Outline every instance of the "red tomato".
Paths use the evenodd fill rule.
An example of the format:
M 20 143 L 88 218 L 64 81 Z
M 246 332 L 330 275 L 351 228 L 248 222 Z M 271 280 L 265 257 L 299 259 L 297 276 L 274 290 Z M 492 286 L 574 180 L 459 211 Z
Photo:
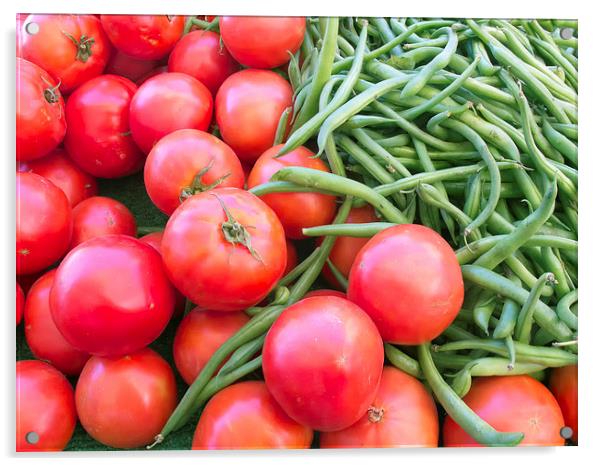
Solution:
M 79 374 L 89 357 L 87 353 L 79 351 L 69 344 L 58 330 L 52 318 L 49 297 L 54 280 L 56 268 L 45 274 L 34 283 L 29 292 L 26 300 L 24 313 L 25 325 L 25 336 L 29 347 L 36 358 L 47 361 L 63 373 L 69 376 L 74 376 Z
M 38 66 L 25 60 L 17 58 L 16 95 L 16 159 L 22 161 L 27 161 L 42 157 L 46 155 L 58 146 L 65 136 L 66 127 L 64 101 L 59 91 L 55 88 L 56 82 L 48 73 Z
M 188 75 L 181 73 L 163 73 L 155 76 L 145 81 L 140 87 L 133 98 L 130 107 L 130 126 L 134 140 L 147 155 L 155 143 L 168 134 L 179 129 L 195 129 L 206 131 L 211 121 L 213 109 L 213 100 L 211 94 L 205 86 L 197 80 Z
M 20 325 L 18 324 L 22 321 L 25 298 L 24 292 L 19 283 L 16 283 L 16 325 Z
M 151 60 L 161 59 L 170 52 L 182 34 L 185 22 L 185 16 L 155 15 L 103 15 L 101 17 L 102 25 L 113 45 L 124 54 L 138 59 Z
M 72 250 L 65 258 L 57 270 L 50 296 L 51 312 L 57 327 L 67 341 L 79 350 L 102 356 L 116 356 L 131 353 L 148 345 L 160 335 L 171 317 L 174 307 L 174 291 L 165 274 L 160 255 L 150 246 L 134 238 L 123 235 L 110 235 L 90 239 Z
M 144 180 L 147 192 L 152 201 L 160 210 L 169 215 L 180 205 L 183 200 L 195 194 L 217 187 L 227 187 L 244 188 L 244 176 L 240 162 L 234 152 L 223 142 L 211 134 L 194 129 L 182 129 L 169 134 L 158 141 L 153 147 L 146 160 L 144 171 Z
M 298 262 L 298 257 L 296 249 L 294 244 L 291 240 L 286 240 L 287 258 L 286 267 L 283 274 L 284 276 L 286 275 L 297 266 Z
M 495 429 L 504 432 L 524 432 L 524 439 L 518 446 L 559 446 L 564 445 L 564 441 L 560 435 L 560 429 L 564 426 L 564 422 L 561 410 L 553 396 L 545 386 L 533 378 L 527 375 L 504 376 L 473 378 L 471 389 L 463 400 L 472 410 Z M 451 417 L 447 415 L 443 427 L 443 438 L 444 446 L 454 447 L 479 446 Z
M 314 290 L 307 293 L 303 298 L 307 298 L 319 296 L 332 296 L 347 299 L 347 298 L 346 294 L 340 291 L 333 290 L 327 289 L 317 289 L 319 290 Z
M 70 249 L 92 238 L 102 236 L 119 234 L 120 235 L 135 236 L 137 231 L 136 221 L 134 216 L 128 208 L 118 201 L 107 197 L 95 196 L 83 201 L 73 209 L 73 233 L 71 241 Z
M 256 304 L 266 297 L 282 275 L 286 266 L 286 246 L 284 232 L 278 219 L 272 210 L 257 197 L 250 193 L 236 188 L 217 188 L 212 191 L 198 194 L 186 200 L 172 215 L 165 228 L 162 244 L 163 260 L 173 284 L 189 299 L 201 307 L 221 311 L 237 311 Z
M 292 89 L 289 83 L 277 73 L 266 70 L 246 69 L 233 74 L 226 79 L 220 88 L 216 96 L 215 107 L 216 119 L 222 138 L 236 153 L 242 161 L 252 163 L 264 152 L 273 145 L 278 124 L 282 114 L 285 109 L 292 106 Z
M 137 89 L 135 84 L 125 78 L 112 75 L 103 75 L 84 84 L 71 95 L 66 106 L 66 113 L 68 129 L 65 138 L 65 145 L 70 156 L 82 169 L 97 177 L 110 178 L 121 177 L 136 172 L 144 164 L 144 156 L 135 143 L 130 133 L 129 112 L 130 103 Z
M 375 325 L 361 309 L 348 300 L 330 296 L 323 296 L 304 299 L 285 309 L 268 332 L 263 349 L 263 372 L 268 389 L 287 414 L 299 423 L 321 431 L 337 431 L 351 426 L 365 414 L 376 395 L 383 367 L 384 355 L 382 340 Z
M 109 60 L 110 52 L 110 44 L 98 18 L 91 15 L 67 15 L 31 14 L 27 19 L 23 26 L 21 53 L 22 57 L 38 65 L 45 70 L 60 83 L 60 91 L 67 94 L 83 83 L 101 74 Z M 29 32 L 36 28 L 28 25 L 33 23 L 37 24 L 37 33 Z
M 176 332 L 173 345 L 173 358 L 179 373 L 188 385 L 192 384 L 200 372 L 217 349 L 229 338 L 248 322 L 249 318 L 242 312 L 225 313 L 217 311 L 202 310 L 197 307 L 183 318 Z
M 117 49 L 111 57 L 105 70 L 106 74 L 118 75 L 126 78 L 134 82 L 141 78 L 152 71 L 160 65 L 160 60 L 154 60 L 138 59 L 127 55 Z
M 146 81 L 151 78 L 160 74 L 164 74 L 169 72 L 167 67 L 166 65 L 164 66 L 159 66 L 153 69 L 136 80 L 136 85 L 140 86 Z
M 42 270 L 51 265 L 60 258 L 67 250 L 70 242 L 72 231 L 72 211 L 65 194 L 49 180 L 33 173 L 16 173 L 16 182 L 17 201 L 16 208 L 16 274 L 31 274 Z
M 564 420 L 567 426 L 571 428 L 573 432 L 573 436 L 571 438 L 574 442 L 578 442 L 578 365 L 573 365 L 560 368 L 556 368 L 552 370 L 550 378 L 549 385 L 551 391 L 555 397 L 562 411 Z
M 197 79 L 207 87 L 214 96 L 226 78 L 240 68 L 237 62 L 233 59 L 220 41 L 220 35 L 214 32 L 197 30 L 184 35 L 178 42 L 169 57 L 168 68 L 170 72 L 181 72 L 189 75 Z
M 176 405 L 177 397 L 175 377 L 168 363 L 151 349 L 146 348 L 135 353 L 119 357 L 91 357 L 85 366 L 77 383 L 75 395 L 75 399 L 80 422 L 89 435 L 99 442 L 114 448 L 135 448 L 150 444 L 168 419 Z
M 403 345 L 416 345 L 434 339 L 454 320 L 460 309 L 463 300 L 464 292 L 461 270 L 453 250 L 439 234 L 425 226 L 409 224 L 391 227 L 375 235 L 357 254 L 349 275 L 348 297 L 368 313 L 379 329 L 383 340 Z
M 302 44 L 306 28 L 306 19 L 302 17 L 286 17 L 222 16 L 219 21 L 220 25 L 220 33 L 227 49 L 238 62 L 248 67 L 255 68 L 275 68 L 288 62 L 291 54 L 295 54 Z
M 61 451 L 66 447 L 70 440 L 74 431 L 77 417 L 74 400 L 74 391 L 67 379 L 56 369 L 45 362 L 33 360 L 24 360 L 16 362 L 16 451 L 20 452 L 43 451 Z
M 148 244 L 152 246 L 155 250 L 161 254 L 161 244 L 163 235 L 163 231 L 158 231 L 146 235 L 139 238 L 139 240 Z M 185 309 L 186 305 L 186 298 L 179 291 L 175 290 L 175 301 L 174 312 L 173 317 L 176 318 L 182 315 Z
M 362 238 L 341 236 L 337 237 L 333 247 L 330 253 L 329 258 L 338 270 L 347 278 L 348 278 L 353 262 L 358 253 L 369 240 L 369 238 Z M 345 223 L 366 223 L 379 221 L 372 206 L 365 206 L 351 209 Z M 333 286 L 339 288 L 340 284 L 331 271 L 326 263 L 322 271 L 324 278 Z
M 197 425 L 192 444 L 192 450 L 237 449 L 292 449 L 309 448 L 312 442 L 313 432 L 308 428 L 299 424 L 286 415 L 270 394 L 262 381 L 245 381 L 229 386 L 215 395 L 204 409 Z
M 57 149 L 46 157 L 28 163 L 28 170 L 41 176 L 49 180 L 64 192 L 72 208 L 85 199 L 97 194 L 98 188 L 97 183 L 94 177 L 80 169 L 68 156 L 65 151 L 61 149 Z
M 301 239 L 305 238 L 302 232 L 303 228 L 327 224 L 331 223 L 336 211 L 336 196 L 314 193 L 275 193 L 262 196 L 262 200 L 274 210 L 283 225 L 287 237 L 294 239 Z M 320 159 L 314 158 L 315 154 L 302 146 L 279 158 L 275 158 L 282 145 L 277 145 L 263 153 L 256 162 L 248 178 L 247 183 L 249 188 L 268 182 L 277 171 L 283 168 L 292 166 L 309 168 L 322 171 L 329 172 L 327 165 Z
M 337 448 L 428 447 L 433 448 L 438 446 L 439 426 L 438 414 L 434 401 L 420 381 L 393 367 L 387 366 L 383 371 L 376 397 L 368 410 L 359 421 L 346 429 L 334 432 L 327 432 L 320 435 L 320 448 Z

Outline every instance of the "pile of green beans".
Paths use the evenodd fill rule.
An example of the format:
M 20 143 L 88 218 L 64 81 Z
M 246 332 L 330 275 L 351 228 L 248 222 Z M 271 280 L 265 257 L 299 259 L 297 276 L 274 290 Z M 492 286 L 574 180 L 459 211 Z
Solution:
M 329 163 L 331 173 L 296 167 L 282 168 L 270 182 L 250 190 L 259 196 L 274 192 L 317 192 L 338 195 L 342 202 L 333 224 L 303 230 L 308 237 L 325 237 L 320 246 L 279 282 L 270 305 L 248 309 L 251 321 L 218 349 L 187 392 L 157 439 L 157 443 L 192 417 L 215 392 L 261 367 L 261 357 L 254 357 L 261 348 L 268 329 L 285 307 L 302 298 L 318 277 L 337 236 L 370 237 L 398 223 L 420 223 L 438 232 L 455 248 L 465 283 L 465 301 L 456 321 L 439 337 L 418 347 L 384 346 L 388 362 L 426 383 L 447 413 L 481 444 L 501 446 L 519 444 L 523 433 L 498 433 L 461 400 L 470 388 L 472 376 L 530 374 L 541 379 L 543 370 L 577 363 L 577 187 L 578 183 L 577 60 L 577 23 L 569 21 L 528 21 L 397 18 L 310 18 L 302 48 L 291 60 L 287 71 L 293 88 L 292 128 L 279 153 L 279 157 L 304 144 Z M 366 224 L 344 224 L 351 206 L 372 205 L 382 221 Z M 215 376 L 214 371 L 232 353 L 232 357 Z M 277 143 L 284 136 L 284 125 L 279 125 Z

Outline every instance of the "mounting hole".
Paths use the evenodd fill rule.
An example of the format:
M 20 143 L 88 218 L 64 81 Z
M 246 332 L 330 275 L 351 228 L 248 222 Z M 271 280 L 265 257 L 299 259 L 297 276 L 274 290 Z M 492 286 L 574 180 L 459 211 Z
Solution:
M 33 35 L 37 34 L 39 32 L 39 28 L 40 29 L 38 24 L 34 22 L 30 22 L 25 25 L 25 30 L 28 34 Z
M 30 444 L 34 445 L 38 443 L 39 439 L 39 435 L 35 432 L 31 431 L 33 432 L 28 432 L 25 436 L 26 441 Z
M 560 34 L 561 38 L 567 40 L 573 37 L 573 32 L 572 28 L 565 27 L 565 28 L 560 29 Z
M 560 434 L 562 438 L 566 440 L 570 439 L 573 435 L 573 429 L 567 426 L 565 426 L 560 429 Z

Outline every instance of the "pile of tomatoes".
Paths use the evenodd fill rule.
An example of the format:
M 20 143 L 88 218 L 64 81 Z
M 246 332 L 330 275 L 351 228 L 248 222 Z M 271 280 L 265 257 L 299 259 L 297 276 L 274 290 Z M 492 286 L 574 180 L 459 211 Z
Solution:
M 36 360 L 17 361 L 17 451 L 62 450 L 68 445 L 77 422 L 98 442 L 114 448 L 138 448 L 152 443 L 178 404 L 175 370 L 148 345 L 158 338 L 172 319 L 181 319 L 172 345 L 175 368 L 186 384 L 192 384 L 211 356 L 224 342 L 251 321 L 245 310 L 265 302 L 282 278 L 297 265 L 296 241 L 306 240 L 301 229 L 331 223 L 338 209 L 336 196 L 314 192 L 274 193 L 258 197 L 246 190 L 267 182 L 281 168 L 295 165 L 329 172 L 328 165 L 303 146 L 279 158 L 275 138 L 282 114 L 293 106 L 293 91 L 281 68 L 302 45 L 306 18 L 220 17 L 219 32 L 188 27 L 186 18 L 177 16 L 58 15 L 19 15 L 17 33 L 17 210 L 16 231 L 17 325 L 24 319 L 26 340 Z M 202 410 L 191 448 L 309 448 L 318 430 L 320 447 L 371 446 L 438 446 L 439 416 L 432 395 L 418 379 L 384 363 L 383 340 L 406 345 L 421 344 L 439 335 L 459 313 L 464 293 L 461 272 L 452 248 L 436 232 L 418 225 L 401 225 L 369 238 L 338 238 L 329 261 L 349 280 L 348 291 L 318 290 L 285 309 L 268 332 L 262 352 L 263 380 L 240 381 L 216 393 Z M 548 426 L 562 425 L 562 413 L 544 385 L 526 376 L 508 377 L 502 389 L 494 377 L 473 387 L 474 409 L 507 414 L 510 406 L 534 403 Z M 119 201 L 98 195 L 97 178 L 121 178 L 143 170 L 145 190 L 153 204 L 170 218 L 164 228 L 142 236 L 133 213 Z M 445 445 L 471 444 L 471 439 L 448 418 L 443 429 Z M 346 222 L 364 223 L 378 220 L 372 207 L 353 208 Z M 502 390 L 508 398 L 493 407 L 487 405 L 491 393 Z M 327 266 L 322 276 L 334 289 L 341 286 Z M 530 441 L 547 443 L 545 435 Z M 75 390 L 66 377 L 76 378 Z

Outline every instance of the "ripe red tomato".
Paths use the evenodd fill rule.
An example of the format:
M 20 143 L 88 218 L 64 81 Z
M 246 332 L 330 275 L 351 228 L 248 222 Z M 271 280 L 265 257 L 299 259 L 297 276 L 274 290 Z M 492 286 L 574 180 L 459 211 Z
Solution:
M 301 425 L 289 418 L 270 394 L 262 381 L 245 381 L 229 386 L 215 395 L 203 410 L 195 431 L 192 444 L 192 450 L 235 449 L 292 449 L 309 448 L 314 434 L 309 428 Z
M 56 82 L 48 73 L 38 66 L 25 60 L 17 58 L 16 95 L 16 158 L 20 161 L 27 161 L 43 157 L 56 148 L 65 136 L 66 127 L 64 101 L 59 91 L 55 88 Z
M 28 16 L 23 26 L 21 50 L 22 57 L 38 65 L 45 70 L 60 83 L 60 91 L 67 94 L 83 83 L 101 74 L 109 60 L 110 52 L 110 44 L 98 18 L 91 15 L 65 15 L 33 14 Z M 37 33 L 31 33 L 32 28 L 31 23 L 37 24 Z
M 175 377 L 168 363 L 151 349 L 145 348 L 135 353 L 119 357 L 91 357 L 83 369 L 76 386 L 75 399 L 80 422 L 89 435 L 99 442 L 114 448 L 135 448 L 150 444 L 166 422 L 176 405 L 177 397 Z
M 210 92 L 204 85 L 191 76 L 181 73 L 163 73 L 146 80 L 140 87 L 132 99 L 130 107 L 130 126 L 134 140 L 147 155 L 155 143 L 168 134 L 179 129 L 195 129 L 206 131 L 211 121 L 213 109 L 213 100 Z
M 85 199 L 95 195 L 98 191 L 97 183 L 94 177 L 80 169 L 68 156 L 65 151 L 61 149 L 57 149 L 46 157 L 34 161 L 28 162 L 28 170 L 41 176 L 49 180 L 64 192 L 72 208 Z
M 78 349 L 95 355 L 116 356 L 131 353 L 148 345 L 160 335 L 171 317 L 174 307 L 174 291 L 164 271 L 160 255 L 150 246 L 134 238 L 123 235 L 110 235 L 90 239 L 72 250 L 65 258 L 57 270 L 50 296 L 51 313 L 58 329 L 69 343 Z
M 227 49 L 238 62 L 248 67 L 255 68 L 275 68 L 288 62 L 291 54 L 295 54 L 302 44 L 306 28 L 306 18 L 300 17 L 222 16 L 219 21 L 220 25 L 220 33 Z
M 263 372 L 268 389 L 287 414 L 299 423 L 324 432 L 341 430 L 354 424 L 365 414 L 376 395 L 383 367 L 384 355 L 382 340 L 375 325 L 361 309 L 348 300 L 330 296 L 323 296 L 304 299 L 285 309 L 268 332 L 263 349 Z
M 23 290 L 19 284 L 20 283 L 16 283 L 16 325 L 19 325 L 22 319 L 25 299 L 25 295 Z
M 293 242 L 287 239 L 286 241 L 287 259 L 286 266 L 283 275 L 284 276 L 286 275 L 298 265 L 298 257 L 297 253 L 296 248 Z
M 72 231 L 72 210 L 64 193 L 49 180 L 33 173 L 24 173 L 18 172 L 16 176 L 16 270 L 17 274 L 31 274 L 42 270 L 51 265 L 60 258 L 67 250 L 70 242 Z
M 237 71 L 240 67 L 220 41 L 220 35 L 214 32 L 197 30 L 184 35 L 178 42 L 169 56 L 168 68 L 170 72 L 181 72 L 189 75 L 197 79 L 207 87 L 214 96 L 218 89 L 227 77 Z
M 578 442 L 578 365 L 573 365 L 560 368 L 556 368 L 551 371 L 549 386 L 552 393 L 555 397 L 562 411 L 565 424 L 572 429 L 574 435 L 570 438 L 575 442 Z
M 240 162 L 234 152 L 223 142 L 211 134 L 195 129 L 182 129 L 169 134 L 158 141 L 153 147 L 146 160 L 144 171 L 144 180 L 147 192 L 152 201 L 160 210 L 169 215 L 180 205 L 183 200 L 195 194 L 217 187 L 227 187 L 244 188 L 244 176 Z
M 473 378 L 471 389 L 463 399 L 466 404 L 478 415 L 495 429 L 504 432 L 524 432 L 524 439 L 518 446 L 559 446 L 564 445 L 564 441 L 560 435 L 560 430 L 564 425 L 563 415 L 552 393 L 542 384 L 528 375 L 504 376 Z M 465 432 L 451 417 L 447 415 L 443 427 L 443 438 L 444 446 L 454 447 L 481 446 Z
M 341 236 L 337 237 L 333 247 L 330 253 L 329 258 L 338 270 L 346 277 L 348 277 L 354 260 L 358 253 L 369 240 L 369 238 L 362 238 Z M 379 221 L 372 206 L 365 206 L 351 209 L 345 223 L 366 223 Z M 322 271 L 324 278 L 334 287 L 340 288 L 339 281 L 335 278 L 327 264 L 326 264 Z
M 144 156 L 135 143 L 130 132 L 129 107 L 137 88 L 135 84 L 125 78 L 113 75 L 103 75 L 84 84 L 73 93 L 67 101 L 66 114 L 68 128 L 65 138 L 65 145 L 70 156 L 82 169 L 95 176 L 105 178 L 121 177 L 135 172 L 143 166 Z
M 424 226 L 410 224 L 391 227 L 375 235 L 357 254 L 349 275 L 348 297 L 368 313 L 379 329 L 383 340 L 403 345 L 416 345 L 434 339 L 454 320 L 460 309 L 464 294 L 461 270 L 453 250 L 445 240 L 434 231 Z
M 229 338 L 248 322 L 249 318 L 242 312 L 225 313 L 217 311 L 203 310 L 197 307 L 183 318 L 177 330 L 173 344 L 173 357 L 178 371 L 188 385 L 192 384 L 200 372 L 217 349 Z
M 336 196 L 314 193 L 275 193 L 262 196 L 262 200 L 274 210 L 284 227 L 286 236 L 293 239 L 301 239 L 305 238 L 302 232 L 303 228 L 327 224 L 331 223 L 336 211 Z M 310 168 L 322 171 L 329 172 L 327 165 L 320 159 L 314 158 L 315 154 L 302 146 L 279 158 L 275 158 L 282 145 L 277 145 L 264 152 L 255 163 L 248 178 L 247 183 L 249 188 L 268 182 L 275 173 L 282 168 L 292 166 Z
M 68 343 L 56 327 L 51 315 L 49 295 L 55 278 L 56 268 L 45 274 L 35 282 L 28 293 L 24 311 L 25 327 L 25 336 L 29 347 L 36 358 L 47 361 L 63 373 L 69 376 L 74 376 L 79 374 L 89 357 L 87 353 L 78 350 Z
M 254 162 L 263 152 L 272 147 L 279 121 L 284 110 L 292 105 L 292 88 L 286 80 L 274 72 L 265 70 L 246 69 L 233 74 L 227 78 L 219 89 L 216 96 L 215 107 L 216 120 L 223 140 L 233 149 L 243 162 Z
M 172 282 L 189 299 L 201 307 L 221 311 L 237 311 L 256 304 L 264 299 L 282 275 L 286 266 L 286 246 L 283 228 L 273 211 L 257 197 L 250 193 L 236 188 L 217 188 L 209 192 L 201 193 L 189 198 L 174 212 L 166 225 L 162 242 L 163 260 Z
M 138 59 L 151 60 L 157 60 L 162 58 L 170 52 L 182 34 L 186 18 L 182 16 L 158 15 L 106 15 L 102 14 L 100 19 L 103 27 L 113 45 L 124 54 Z
M 151 60 L 139 59 L 129 56 L 118 50 L 115 50 L 110 59 L 105 70 L 105 74 L 110 74 L 122 76 L 134 82 L 141 78 L 155 69 L 155 68 L 159 67 L 161 62 L 158 60 Z
M 111 198 L 99 196 L 95 196 L 83 201 L 73 209 L 73 233 L 71 241 L 70 249 L 92 238 L 102 236 L 119 234 L 120 235 L 135 236 L 137 231 L 136 221 L 134 216 L 128 208 L 117 200 Z
M 70 440 L 74 431 L 77 417 L 74 400 L 74 391 L 67 379 L 56 369 L 45 362 L 34 360 L 24 360 L 16 362 L 16 451 L 20 452 L 43 451 L 61 451 L 66 447 Z
M 439 426 L 438 414 L 434 401 L 421 382 L 407 374 L 393 367 L 387 366 L 383 371 L 377 394 L 368 411 L 364 413 L 361 419 L 350 427 L 336 432 L 327 432 L 320 435 L 320 448 L 341 448 L 424 447 L 433 448 L 438 446 Z
M 319 296 L 332 296 L 347 299 L 347 298 L 346 294 L 340 291 L 327 289 L 316 289 L 318 290 L 313 290 L 307 293 L 303 298 L 307 298 Z

